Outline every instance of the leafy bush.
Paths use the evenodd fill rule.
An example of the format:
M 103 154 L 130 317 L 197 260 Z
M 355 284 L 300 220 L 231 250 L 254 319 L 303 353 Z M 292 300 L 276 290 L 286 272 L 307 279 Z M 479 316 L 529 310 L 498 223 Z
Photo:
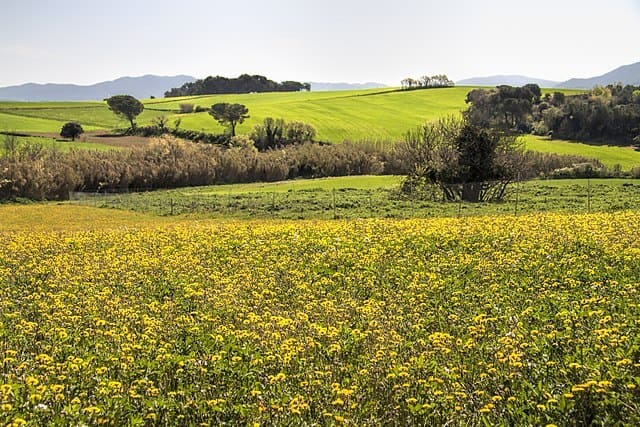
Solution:
M 189 114 L 194 112 L 194 104 L 190 103 L 183 103 L 179 104 L 179 112 L 182 114 Z
M 263 151 L 289 145 L 314 141 L 317 132 L 313 126 L 300 121 L 286 122 L 282 119 L 274 119 L 268 116 L 261 124 L 255 125 L 250 137 L 255 141 L 256 147 L 261 151 Z

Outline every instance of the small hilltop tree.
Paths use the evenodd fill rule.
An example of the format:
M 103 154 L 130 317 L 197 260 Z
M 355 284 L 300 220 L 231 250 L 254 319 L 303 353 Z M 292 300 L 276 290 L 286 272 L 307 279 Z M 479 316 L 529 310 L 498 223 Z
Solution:
M 60 136 L 64 138 L 71 138 L 73 142 L 79 136 L 85 132 L 82 127 L 79 123 L 75 122 L 66 122 L 61 129 Z
M 129 121 L 132 131 L 136 126 L 134 120 L 144 109 L 144 104 L 134 97 L 129 95 L 117 95 L 111 97 L 106 100 L 110 110 L 119 116 L 123 117 Z
M 229 128 L 231 137 L 235 137 L 235 131 L 237 124 L 243 123 L 246 118 L 249 118 L 248 112 L 249 112 L 248 108 L 243 104 L 217 103 L 212 106 L 209 113 L 220 124 Z

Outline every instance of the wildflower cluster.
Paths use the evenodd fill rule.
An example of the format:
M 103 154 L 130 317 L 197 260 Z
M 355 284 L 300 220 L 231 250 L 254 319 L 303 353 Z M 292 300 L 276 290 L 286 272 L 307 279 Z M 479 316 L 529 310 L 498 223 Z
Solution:
M 455 425 L 640 424 L 640 238 L 640 217 L 633 213 L 586 215 L 551 215 L 396 221 L 244 223 L 163 225 L 105 231 L 0 233 L 0 425 L 283 425 Z

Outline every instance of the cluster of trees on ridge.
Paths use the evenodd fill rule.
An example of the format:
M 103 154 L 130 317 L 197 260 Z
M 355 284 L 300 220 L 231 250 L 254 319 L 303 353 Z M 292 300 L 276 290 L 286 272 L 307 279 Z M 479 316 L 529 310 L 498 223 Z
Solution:
M 451 80 L 444 74 L 438 74 L 440 75 L 428 76 L 423 76 L 417 79 L 409 77 L 402 80 L 401 85 L 402 89 L 407 90 L 414 89 L 431 88 L 452 87 L 456 84 Z
M 470 121 L 478 126 L 491 127 L 525 133 L 533 132 L 538 135 L 552 135 L 559 138 L 587 141 L 602 141 L 628 144 L 633 142 L 640 143 L 640 87 L 631 85 L 623 86 L 619 84 L 604 87 L 598 86 L 588 92 L 569 96 L 559 92 L 542 96 L 541 90 L 535 83 L 521 87 L 501 86 L 491 89 L 475 89 L 468 93 L 466 101 L 470 106 L 466 113 Z
M 209 76 L 204 79 L 200 79 L 194 82 L 188 82 L 178 88 L 173 88 L 165 92 L 165 97 L 172 97 L 202 95 L 217 94 L 233 94 L 259 92 L 295 92 L 304 90 L 309 91 L 311 88 L 310 83 L 302 83 L 294 81 L 286 81 L 278 83 L 260 75 L 253 75 L 243 74 L 236 78 L 228 78 L 220 76 L 213 77 Z

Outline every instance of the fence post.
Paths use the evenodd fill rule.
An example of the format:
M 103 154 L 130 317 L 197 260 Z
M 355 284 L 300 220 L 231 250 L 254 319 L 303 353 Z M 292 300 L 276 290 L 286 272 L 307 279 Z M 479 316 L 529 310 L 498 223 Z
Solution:
M 332 196 L 333 214 L 333 219 L 337 219 L 337 215 L 336 196 L 336 192 L 334 187 L 332 190 Z
M 587 178 L 587 203 L 588 213 L 592 212 L 591 211 L 591 192 L 590 179 L 590 175 L 588 175 Z
M 519 215 L 518 214 L 519 197 L 520 183 L 520 177 L 518 173 L 518 175 L 516 185 L 516 191 L 515 210 L 515 216 Z

